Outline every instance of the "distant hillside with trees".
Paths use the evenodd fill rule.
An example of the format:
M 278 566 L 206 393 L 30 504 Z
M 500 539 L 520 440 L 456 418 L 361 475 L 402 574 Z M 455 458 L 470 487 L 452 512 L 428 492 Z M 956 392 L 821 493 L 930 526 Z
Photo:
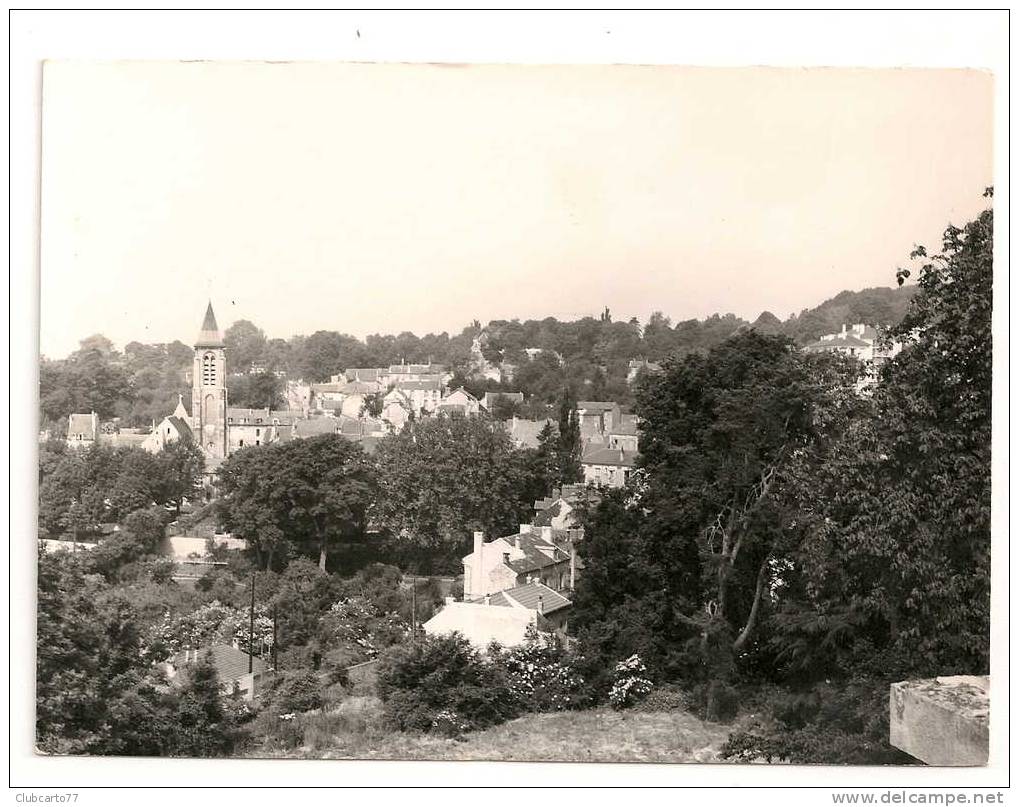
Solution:
M 393 364 L 435 362 L 447 365 L 455 373 L 454 386 L 462 385 L 476 395 L 503 389 L 524 392 L 532 403 L 522 414 L 535 418 L 550 413 L 565 387 L 577 398 L 632 403 L 627 374 L 631 359 L 657 360 L 708 351 L 736 333 L 752 328 L 765 335 L 781 335 L 802 345 L 852 322 L 891 327 L 901 322 L 916 286 L 897 288 L 880 287 L 842 293 L 783 321 L 767 310 L 751 322 L 730 313 L 675 322 L 658 310 L 646 322 L 614 320 L 608 307 L 598 316 L 564 322 L 551 317 L 539 320 L 491 320 L 485 328 L 476 320 L 454 336 L 445 332 L 419 337 L 407 331 L 394 335 L 371 334 L 363 340 L 340 332 L 322 330 L 285 339 L 268 337 L 256 324 L 246 320 L 235 321 L 225 332 L 231 405 L 241 406 L 282 406 L 282 384 L 273 373 L 316 383 L 352 367 L 379 367 Z M 123 426 L 145 427 L 172 411 L 180 392 L 188 398 L 192 349 L 182 342 L 148 345 L 132 341 L 119 353 L 107 337 L 97 334 L 82 340 L 80 348 L 64 360 L 41 359 L 40 376 L 42 428 L 61 429 L 68 413 L 96 411 L 105 421 L 119 416 Z M 485 359 L 507 371 L 502 382 L 472 377 L 471 343 L 480 334 Z

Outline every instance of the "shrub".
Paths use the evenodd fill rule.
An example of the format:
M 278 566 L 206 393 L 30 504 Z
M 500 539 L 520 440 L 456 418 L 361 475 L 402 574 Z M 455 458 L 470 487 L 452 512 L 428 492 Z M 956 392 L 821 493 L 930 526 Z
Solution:
M 715 722 L 729 722 L 734 719 L 739 709 L 740 699 L 738 689 L 723 681 L 712 681 L 707 686 L 705 713 L 706 719 Z
M 635 708 L 640 711 L 647 712 L 691 711 L 693 704 L 690 694 L 673 684 L 663 684 L 654 687 L 641 703 L 637 704 Z
M 508 675 L 511 690 L 526 710 L 536 712 L 552 712 L 581 707 L 589 700 L 583 678 L 574 666 L 574 659 L 564 648 L 562 642 L 555 636 L 540 635 L 530 627 L 524 643 L 507 651 L 497 651 L 490 654 L 504 665 Z
M 616 664 L 614 670 L 614 682 L 609 694 L 609 701 L 613 708 L 620 709 L 626 708 L 643 701 L 652 690 L 652 683 L 646 676 L 647 670 L 639 655 L 635 654 Z
M 277 676 L 272 689 L 271 702 L 273 710 L 280 714 L 305 712 L 321 708 L 323 704 L 323 687 L 318 675 L 309 670 L 284 671 Z
M 389 724 L 401 730 L 433 731 L 447 735 L 456 727 L 457 733 L 498 724 L 517 715 L 519 710 L 518 700 L 511 688 L 507 674 L 501 665 L 483 657 L 461 636 L 455 633 L 447 636 L 429 637 L 415 643 L 393 646 L 380 657 L 377 680 L 378 693 L 384 704 L 384 715 Z

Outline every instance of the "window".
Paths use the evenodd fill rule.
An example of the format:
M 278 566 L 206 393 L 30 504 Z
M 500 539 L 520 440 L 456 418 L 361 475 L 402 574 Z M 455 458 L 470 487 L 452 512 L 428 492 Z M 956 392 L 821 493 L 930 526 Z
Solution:
M 244 441 L 245 440 L 241 439 L 239 441 L 239 447 L 243 447 L 244 445 Z
M 217 384 L 216 371 L 216 359 L 215 354 L 208 352 L 202 357 L 202 382 L 204 386 L 213 386 Z
M 260 429 L 258 428 L 256 428 L 255 433 L 256 437 L 260 436 Z

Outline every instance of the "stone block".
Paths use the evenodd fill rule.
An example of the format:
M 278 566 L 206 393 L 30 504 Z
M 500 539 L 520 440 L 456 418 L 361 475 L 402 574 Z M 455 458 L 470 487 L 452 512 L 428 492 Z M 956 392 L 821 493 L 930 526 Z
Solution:
M 890 744 L 929 765 L 946 766 L 979 766 L 988 764 L 989 677 L 960 675 L 893 683 L 890 688 Z

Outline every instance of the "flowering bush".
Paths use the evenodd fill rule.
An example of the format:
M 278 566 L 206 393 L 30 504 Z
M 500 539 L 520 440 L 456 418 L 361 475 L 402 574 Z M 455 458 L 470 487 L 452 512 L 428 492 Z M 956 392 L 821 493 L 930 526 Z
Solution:
M 537 712 L 560 711 L 579 707 L 586 701 L 584 679 L 575 669 L 569 656 L 558 637 L 539 634 L 530 627 L 525 642 L 506 652 L 502 659 L 508 674 L 510 689 L 526 710 Z
M 652 682 L 646 677 L 647 669 L 638 655 L 634 654 L 627 659 L 616 664 L 614 668 L 614 682 L 609 694 L 609 701 L 613 708 L 620 709 L 626 708 L 640 702 L 652 691 Z
M 383 613 L 366 598 L 357 596 L 336 602 L 321 619 L 320 634 L 324 644 L 333 648 L 346 650 L 351 663 L 375 659 L 381 650 L 405 639 L 409 632 L 409 627 L 396 612 Z
M 449 737 L 456 737 L 470 730 L 471 726 L 470 723 L 462 719 L 454 711 L 446 709 L 439 712 L 435 715 L 431 722 L 431 731 L 442 736 Z
M 237 609 L 215 600 L 187 614 L 174 618 L 168 615 L 151 629 L 148 638 L 149 650 L 157 657 L 170 655 L 184 649 L 194 649 L 217 643 L 229 644 L 236 640 L 241 650 L 247 652 L 250 627 L 248 609 Z M 260 605 L 255 608 L 254 639 L 254 650 L 256 654 L 267 654 L 271 648 L 273 635 L 272 620 L 265 607 Z

